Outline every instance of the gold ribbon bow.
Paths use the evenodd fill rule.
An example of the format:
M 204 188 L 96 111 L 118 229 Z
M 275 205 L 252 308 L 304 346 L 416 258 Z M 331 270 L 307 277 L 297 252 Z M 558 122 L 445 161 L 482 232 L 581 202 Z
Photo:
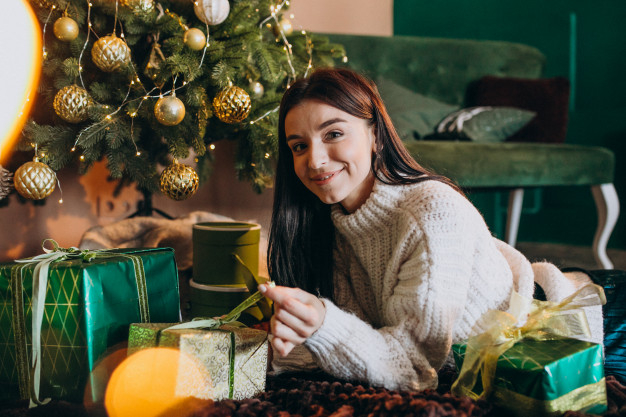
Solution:
M 41 243 L 44 253 L 33 257 L 14 261 L 19 264 L 16 268 L 15 273 L 20 272 L 22 267 L 28 264 L 36 263 L 33 271 L 32 294 L 32 325 L 31 329 L 32 341 L 31 370 L 30 368 L 28 396 L 30 400 L 29 407 L 46 404 L 50 399 L 39 400 L 39 394 L 41 371 L 41 333 L 43 321 L 46 294 L 50 265 L 54 262 L 69 259 L 81 259 L 86 262 L 90 262 L 95 258 L 120 256 L 130 258 L 133 262 L 137 283 L 140 315 L 143 322 L 149 322 L 149 314 L 145 274 L 141 260 L 138 256 L 119 253 L 112 253 L 105 250 L 81 250 L 75 247 L 65 248 L 60 247 L 54 239 L 46 239 Z M 20 350 L 22 344 L 16 340 L 16 350 Z M 22 291 L 15 292 L 15 297 L 21 297 Z M 45 246 L 49 241 L 52 245 L 51 250 Z M 16 336 L 22 332 L 18 329 L 14 329 Z M 11 278 L 17 283 L 18 276 Z M 21 317 L 20 313 L 15 317 Z M 21 277 L 19 279 L 21 285 Z
M 536 340 L 552 340 L 565 337 L 578 338 L 586 338 L 590 336 L 590 331 L 586 316 L 581 307 L 606 304 L 604 290 L 596 284 L 587 284 L 568 297 L 559 302 L 532 300 L 525 298 L 513 290 L 509 312 L 490 310 L 483 315 L 475 325 L 472 333 L 478 335 L 468 338 L 464 360 L 458 377 L 451 389 L 452 394 L 459 396 L 467 396 L 474 399 L 485 399 L 491 394 L 498 359 L 503 353 L 523 338 L 530 338 Z M 473 391 L 480 372 L 483 390 L 480 395 Z M 519 321 L 525 317 L 525 321 Z

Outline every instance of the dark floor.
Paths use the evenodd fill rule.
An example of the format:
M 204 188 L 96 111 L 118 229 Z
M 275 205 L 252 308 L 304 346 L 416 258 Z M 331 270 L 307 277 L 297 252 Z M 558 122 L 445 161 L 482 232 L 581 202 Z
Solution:
M 595 262 L 591 247 L 583 246 L 561 245 L 559 244 L 545 243 L 519 242 L 515 247 L 532 261 L 548 261 L 553 263 L 559 267 L 578 267 L 591 270 L 603 268 Z M 607 254 L 614 265 L 614 269 L 626 270 L 626 250 L 608 249 Z

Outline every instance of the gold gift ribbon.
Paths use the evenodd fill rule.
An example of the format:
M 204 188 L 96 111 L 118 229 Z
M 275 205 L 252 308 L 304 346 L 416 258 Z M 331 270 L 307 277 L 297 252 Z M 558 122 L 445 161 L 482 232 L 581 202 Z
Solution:
M 132 260 L 133 264 L 138 292 L 139 307 L 141 322 L 150 322 L 145 272 L 142 261 L 138 256 L 120 253 L 112 253 L 105 250 L 80 250 L 74 247 L 62 248 L 52 239 L 45 239 L 41 245 L 45 253 L 29 258 L 14 261 L 20 265 L 12 269 L 13 292 L 14 326 L 17 359 L 18 373 L 22 398 L 30 398 L 29 408 L 48 403 L 50 399 L 39 400 L 39 394 L 41 371 L 41 332 L 42 328 L 49 269 L 53 262 L 69 259 L 81 258 L 88 263 L 96 258 L 126 257 Z M 32 294 L 32 325 L 31 329 L 32 341 L 32 350 L 30 371 L 28 373 L 29 365 L 22 351 L 25 346 L 25 324 L 23 318 L 22 271 L 26 265 L 36 263 L 33 273 Z M 53 245 L 51 250 L 45 246 L 49 241 Z M 22 311 L 16 317 L 15 311 L 16 307 Z M 25 387 L 29 387 L 28 393 L 25 392 Z
M 518 312 L 518 315 L 496 310 L 488 310 L 476 323 L 472 333 L 479 333 L 482 329 L 487 330 L 468 339 L 464 361 L 458 377 L 451 389 L 452 394 L 459 396 L 467 396 L 474 399 L 486 399 L 494 388 L 492 384 L 495 374 L 498 358 L 507 350 L 523 338 L 529 338 L 537 340 L 552 340 L 565 337 L 580 338 L 589 337 L 590 333 L 588 322 L 582 307 L 606 304 L 606 299 L 602 287 L 594 284 L 587 284 L 568 297 L 559 302 L 531 300 L 524 298 L 513 290 L 510 311 Z M 480 372 L 482 381 L 483 391 L 480 395 L 473 391 Z M 528 312 L 526 321 L 518 326 L 519 318 Z
M 529 397 L 502 387 L 496 387 L 493 391 L 493 396 L 500 404 L 516 404 L 513 411 L 516 416 L 560 415 L 569 410 L 584 411 L 597 404 L 606 404 L 606 382 L 604 377 L 600 381 L 580 387 L 562 396 L 552 400 L 541 400 Z

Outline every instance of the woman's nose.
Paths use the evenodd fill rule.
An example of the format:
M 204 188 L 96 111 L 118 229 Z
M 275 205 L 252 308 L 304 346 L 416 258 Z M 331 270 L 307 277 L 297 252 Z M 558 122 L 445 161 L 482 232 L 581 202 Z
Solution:
M 309 158 L 308 162 L 309 168 L 313 169 L 317 169 L 325 165 L 328 161 L 328 155 L 327 151 L 323 145 L 319 144 L 320 145 L 314 145 L 310 146 Z

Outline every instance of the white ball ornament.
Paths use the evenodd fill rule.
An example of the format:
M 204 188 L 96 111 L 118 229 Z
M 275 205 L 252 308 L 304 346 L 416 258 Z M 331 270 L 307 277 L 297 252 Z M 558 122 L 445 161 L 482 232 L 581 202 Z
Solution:
M 194 3 L 194 11 L 198 18 L 203 22 L 210 25 L 216 25 L 222 23 L 227 18 L 230 11 L 230 6 L 228 0 L 196 0 Z

